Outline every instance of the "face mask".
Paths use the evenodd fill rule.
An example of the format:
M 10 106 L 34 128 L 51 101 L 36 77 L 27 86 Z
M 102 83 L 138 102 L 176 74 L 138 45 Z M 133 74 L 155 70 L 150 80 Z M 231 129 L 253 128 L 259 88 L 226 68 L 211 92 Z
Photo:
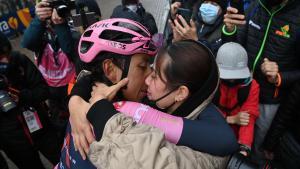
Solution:
M 1 63 L 0 61 L 0 74 L 2 75 L 6 75 L 8 73 L 9 67 L 9 63 Z
M 203 3 L 200 7 L 199 9 L 203 22 L 209 24 L 214 24 L 216 20 L 218 17 L 218 15 L 219 7 L 216 6 L 209 3 Z
M 229 87 L 233 87 L 244 84 L 245 80 L 246 79 L 239 79 L 235 80 L 222 80 L 222 83 Z
M 167 97 L 169 95 L 176 90 L 178 89 L 176 88 L 172 90 L 167 93 L 159 98 L 155 100 L 151 101 L 149 102 L 151 102 L 150 105 L 155 105 L 153 106 L 161 110 L 166 110 L 173 106 L 176 102 L 175 101 L 170 105 L 166 107 L 162 108 L 157 105 L 157 101 L 158 102 L 163 99 Z

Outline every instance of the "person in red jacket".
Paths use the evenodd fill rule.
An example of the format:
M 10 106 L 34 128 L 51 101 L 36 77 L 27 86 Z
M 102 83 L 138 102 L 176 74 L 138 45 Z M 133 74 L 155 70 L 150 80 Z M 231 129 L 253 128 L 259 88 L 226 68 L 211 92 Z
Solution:
M 223 114 L 227 121 L 231 125 L 237 136 L 240 146 L 240 153 L 246 156 L 250 155 L 253 139 L 255 122 L 259 115 L 259 85 L 251 76 L 248 66 L 247 67 L 248 61 L 247 52 L 240 44 L 232 42 L 223 44 L 218 51 L 216 60 L 219 68 L 221 81 L 219 88 L 214 99 L 215 104 L 220 108 Z

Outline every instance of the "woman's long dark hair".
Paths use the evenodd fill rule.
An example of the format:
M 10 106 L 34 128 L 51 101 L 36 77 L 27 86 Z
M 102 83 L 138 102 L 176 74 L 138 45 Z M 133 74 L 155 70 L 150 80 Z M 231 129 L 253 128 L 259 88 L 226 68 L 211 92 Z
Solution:
M 217 65 L 214 58 L 215 58 L 210 50 L 204 45 L 198 42 L 191 40 L 185 40 L 183 41 L 175 42 L 166 48 L 161 50 L 158 56 L 156 62 L 157 63 L 156 68 L 158 72 L 160 72 L 159 76 L 165 75 L 167 87 L 171 90 L 182 85 L 187 86 L 190 92 L 190 97 L 172 114 L 179 116 L 186 117 L 198 107 L 205 101 L 210 102 L 212 96 L 217 88 L 219 81 L 219 75 Z M 162 60 L 168 58 L 165 55 L 169 56 L 169 60 L 166 64 L 166 66 L 162 71 L 161 66 Z

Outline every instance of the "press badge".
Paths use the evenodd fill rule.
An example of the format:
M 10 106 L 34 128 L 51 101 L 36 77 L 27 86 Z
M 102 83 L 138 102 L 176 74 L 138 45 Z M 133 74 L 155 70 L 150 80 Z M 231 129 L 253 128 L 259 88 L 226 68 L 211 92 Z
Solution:
M 43 127 L 38 116 L 37 111 L 32 108 L 29 109 L 31 110 L 27 110 L 23 112 L 23 115 L 27 125 L 30 132 L 31 133 L 32 133 L 43 128 Z

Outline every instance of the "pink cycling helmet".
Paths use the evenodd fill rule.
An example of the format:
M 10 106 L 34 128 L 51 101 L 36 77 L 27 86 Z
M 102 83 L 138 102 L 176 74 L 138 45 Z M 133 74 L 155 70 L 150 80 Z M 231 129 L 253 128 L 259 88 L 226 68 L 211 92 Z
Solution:
M 80 39 L 78 50 L 80 57 L 81 61 L 88 63 L 92 61 L 99 53 L 104 52 L 110 52 L 122 55 L 130 56 L 139 53 L 147 54 L 153 56 L 157 53 L 157 48 L 155 44 L 152 40 L 151 34 L 149 32 L 145 27 L 137 22 L 131 20 L 118 18 L 110 19 L 100 21 L 92 25 L 88 28 L 86 30 L 83 34 Z M 101 36 L 107 31 L 111 31 L 111 33 L 120 33 L 129 34 L 131 38 L 115 40 L 106 39 L 105 36 Z

